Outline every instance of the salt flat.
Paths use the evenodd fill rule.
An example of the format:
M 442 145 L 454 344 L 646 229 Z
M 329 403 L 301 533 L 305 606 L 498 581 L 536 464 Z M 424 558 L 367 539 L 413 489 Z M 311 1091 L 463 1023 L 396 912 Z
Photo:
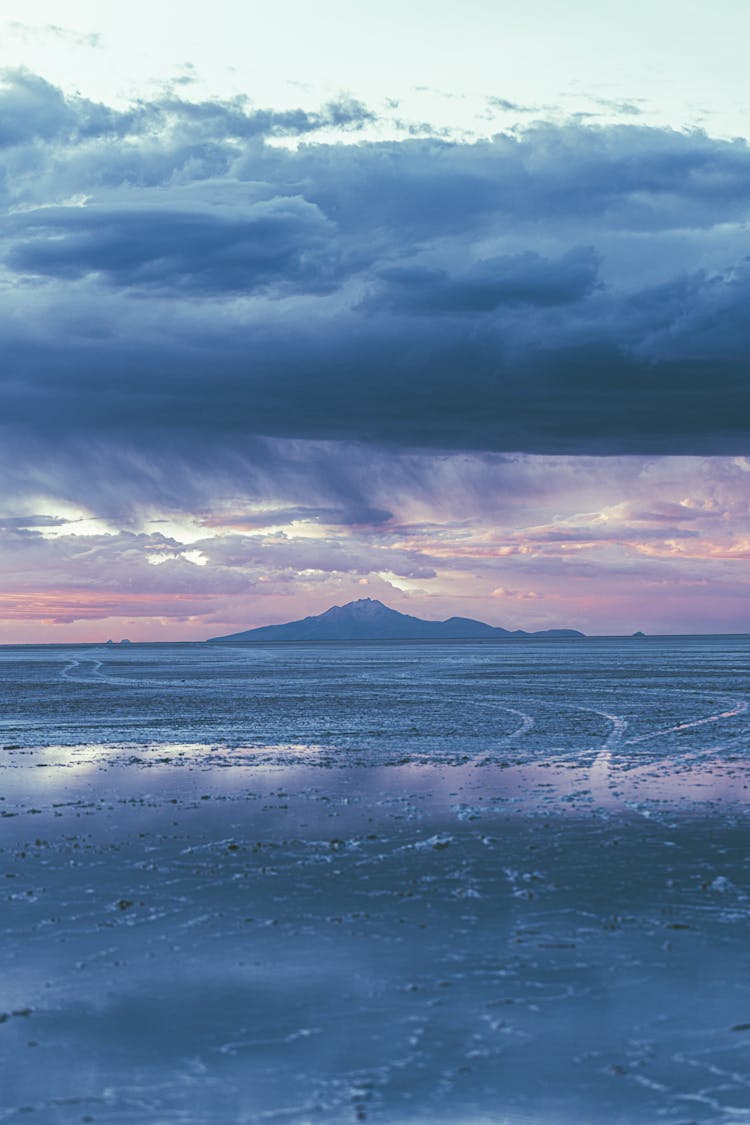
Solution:
M 43 1122 L 410 1122 L 669 1123 L 750 1121 L 750 945 L 748 929 L 749 638 L 448 645 L 66 648 L 0 649 L 2 943 L 0 1120 Z

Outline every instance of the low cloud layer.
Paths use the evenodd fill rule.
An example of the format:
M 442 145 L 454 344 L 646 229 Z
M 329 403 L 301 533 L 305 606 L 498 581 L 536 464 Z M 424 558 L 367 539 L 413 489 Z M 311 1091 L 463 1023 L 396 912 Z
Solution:
M 237 465 L 257 438 L 366 442 L 397 447 L 552 453 L 743 453 L 749 438 L 750 152 L 746 143 L 633 125 L 543 124 L 474 143 L 425 138 L 356 143 L 357 131 L 375 115 L 351 98 L 311 112 L 273 113 L 244 101 L 191 103 L 172 96 L 119 111 L 62 93 L 34 75 L 8 74 L 0 98 L 5 173 L 0 188 L 5 207 L 0 239 L 5 291 L 0 336 L 4 357 L 2 401 L 7 436 L 66 444 L 82 457 L 92 436 L 124 455 L 185 458 L 199 444 L 218 466 Z M 333 127 L 337 143 L 320 140 Z

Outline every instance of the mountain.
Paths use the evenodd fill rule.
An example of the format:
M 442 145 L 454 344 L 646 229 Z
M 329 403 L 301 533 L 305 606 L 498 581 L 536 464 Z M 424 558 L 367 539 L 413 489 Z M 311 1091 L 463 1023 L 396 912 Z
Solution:
M 334 606 L 322 614 L 283 624 L 266 626 L 210 639 L 210 643 L 225 643 L 267 641 L 301 641 L 314 640 L 337 641 L 362 640 L 465 640 L 522 637 L 583 637 L 582 633 L 569 629 L 556 629 L 530 633 L 519 630 L 513 632 L 468 618 L 452 617 L 444 621 L 425 620 L 395 611 L 377 600 L 365 598 L 340 606 Z

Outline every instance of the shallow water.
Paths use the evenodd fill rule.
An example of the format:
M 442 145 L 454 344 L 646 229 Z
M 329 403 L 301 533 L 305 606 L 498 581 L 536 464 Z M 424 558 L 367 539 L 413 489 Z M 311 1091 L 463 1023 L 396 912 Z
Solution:
M 0 993 L 0 1121 L 186 1123 L 240 1122 L 667 1123 L 750 1121 L 749 747 L 750 637 L 455 645 L 162 646 L 0 649 L 0 880 L 3 893 Z

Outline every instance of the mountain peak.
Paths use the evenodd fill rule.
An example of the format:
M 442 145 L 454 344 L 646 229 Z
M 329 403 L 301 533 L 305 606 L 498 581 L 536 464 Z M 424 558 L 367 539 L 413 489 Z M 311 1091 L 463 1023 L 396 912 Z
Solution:
M 357 599 L 349 602 L 340 607 L 334 607 L 344 611 L 361 612 L 370 612 L 376 610 L 384 610 L 391 613 L 398 611 L 391 610 L 379 600 L 367 597 L 365 598 Z
M 534 636 L 521 631 L 511 634 L 508 630 L 468 618 L 452 617 L 445 621 L 425 620 L 395 610 L 376 599 L 366 597 L 338 606 L 333 606 L 323 613 L 296 621 L 252 629 L 222 637 L 211 638 L 212 642 L 294 641 L 320 640 L 341 641 L 392 640 L 464 640 L 495 639 L 512 636 Z M 583 636 L 573 630 L 547 630 L 544 635 L 555 636 Z
M 364 622 L 388 618 L 394 618 L 404 616 L 391 609 L 378 600 L 367 597 L 351 601 L 343 605 L 335 605 L 320 615 L 319 619 L 356 622 Z M 313 620 L 313 618 L 307 618 L 304 620 Z

